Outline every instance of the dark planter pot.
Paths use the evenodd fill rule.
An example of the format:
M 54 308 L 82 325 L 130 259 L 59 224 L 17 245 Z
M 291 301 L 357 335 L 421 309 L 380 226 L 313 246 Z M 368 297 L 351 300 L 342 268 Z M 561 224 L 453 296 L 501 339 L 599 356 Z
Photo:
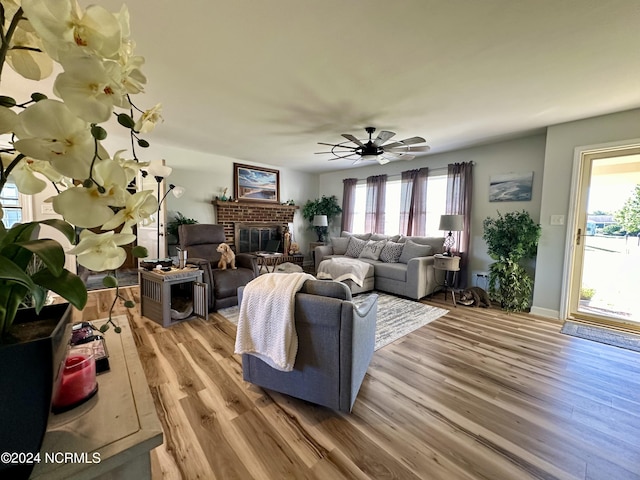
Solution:
M 3 338 L 0 347 L 0 452 L 7 452 L 30 455 L 34 455 L 39 452 L 46 429 L 51 407 L 52 393 L 60 364 L 65 355 L 67 345 L 71 337 L 71 305 L 64 304 L 45 306 L 37 316 L 33 309 L 20 310 L 9 334 Z M 0 461 L 0 478 L 23 479 L 28 478 L 33 468 L 33 464 L 7 464 Z

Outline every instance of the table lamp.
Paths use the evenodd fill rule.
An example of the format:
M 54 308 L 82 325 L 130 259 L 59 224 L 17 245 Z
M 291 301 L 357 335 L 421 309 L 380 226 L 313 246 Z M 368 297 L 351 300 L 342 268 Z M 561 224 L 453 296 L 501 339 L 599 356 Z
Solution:
M 318 242 L 323 242 L 324 233 L 328 225 L 328 219 L 326 215 L 315 215 L 312 223 L 316 230 L 318 237 Z
M 445 251 L 444 255 L 451 256 L 451 249 L 455 244 L 455 240 L 452 234 L 453 231 L 462 231 L 464 228 L 464 215 L 441 215 L 439 229 L 443 231 L 449 231 L 444 241 L 443 245 L 446 251 Z

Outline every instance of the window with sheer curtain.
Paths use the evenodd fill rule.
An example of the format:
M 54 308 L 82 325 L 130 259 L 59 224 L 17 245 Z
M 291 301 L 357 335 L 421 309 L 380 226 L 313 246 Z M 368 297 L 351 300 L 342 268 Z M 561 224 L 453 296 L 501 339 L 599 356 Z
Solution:
M 447 174 L 430 175 L 427 180 L 426 223 L 426 236 L 441 236 L 442 232 L 439 229 L 440 216 L 446 212 L 446 202 Z M 390 235 L 398 234 L 400 230 L 401 188 L 401 178 L 392 178 L 386 182 L 385 215 L 385 221 L 384 232 L 375 232 Z M 361 181 L 356 185 L 355 202 L 353 217 L 353 232 L 365 232 L 366 192 L 366 181 Z
M 23 210 L 21 202 L 21 197 L 15 184 L 11 182 L 7 182 L 4 186 L 0 195 L 0 204 L 2 205 L 3 215 L 2 221 L 6 228 L 10 228 L 15 224 L 23 221 Z

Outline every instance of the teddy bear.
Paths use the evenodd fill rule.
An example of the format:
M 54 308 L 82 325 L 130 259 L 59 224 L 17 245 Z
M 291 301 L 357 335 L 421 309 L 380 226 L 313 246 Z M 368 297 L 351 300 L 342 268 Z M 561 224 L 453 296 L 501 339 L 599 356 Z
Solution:
M 298 243 L 294 242 L 293 241 L 290 245 L 289 250 L 289 254 L 292 255 L 300 253 L 300 249 Z

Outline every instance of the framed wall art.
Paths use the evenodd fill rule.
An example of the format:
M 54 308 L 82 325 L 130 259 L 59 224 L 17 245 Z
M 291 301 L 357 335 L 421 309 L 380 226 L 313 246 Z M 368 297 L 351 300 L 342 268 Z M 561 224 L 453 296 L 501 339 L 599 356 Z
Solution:
M 533 172 L 527 172 L 525 173 L 511 173 L 494 175 L 490 176 L 489 197 L 489 202 L 522 201 L 530 201 L 532 198 L 533 176 Z
M 234 199 L 241 201 L 250 201 L 276 203 L 280 203 L 279 171 L 255 166 L 234 163 Z

